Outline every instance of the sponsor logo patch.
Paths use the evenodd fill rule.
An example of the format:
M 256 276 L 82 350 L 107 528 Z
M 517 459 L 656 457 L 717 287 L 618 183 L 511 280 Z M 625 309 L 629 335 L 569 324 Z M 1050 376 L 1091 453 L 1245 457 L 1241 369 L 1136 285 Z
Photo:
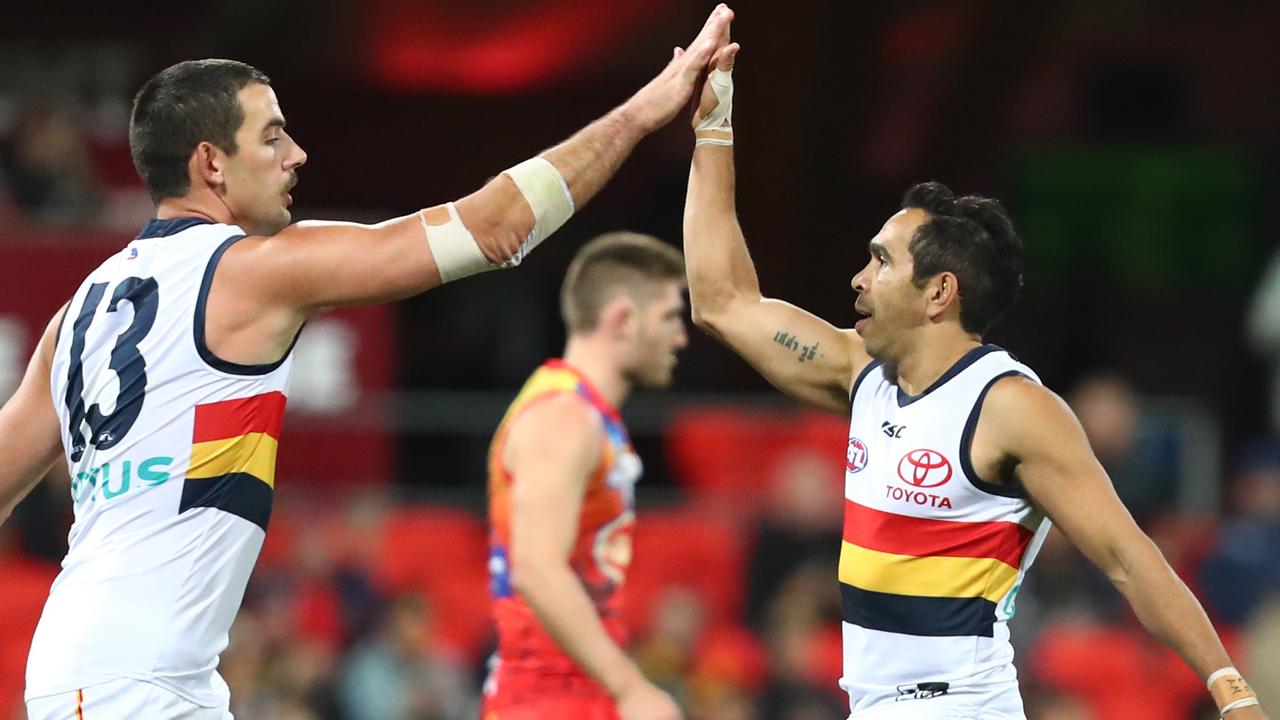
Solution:
M 900 479 L 906 484 L 916 488 L 932 488 L 946 484 L 953 477 L 953 469 L 949 460 L 939 452 L 924 448 L 908 451 L 899 461 L 897 470 Z

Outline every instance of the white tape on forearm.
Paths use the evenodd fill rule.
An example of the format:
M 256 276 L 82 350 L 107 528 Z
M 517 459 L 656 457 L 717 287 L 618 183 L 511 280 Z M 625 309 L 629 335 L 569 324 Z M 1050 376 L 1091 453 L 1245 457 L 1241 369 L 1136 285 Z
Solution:
M 462 222 L 453 202 L 444 205 L 448 213 L 448 219 L 442 224 L 433 224 L 428 222 L 425 210 L 420 210 L 418 216 L 442 280 L 445 283 L 498 268 L 483 255 L 471 233 Z
M 733 92 L 732 70 L 723 70 L 715 69 L 709 74 L 708 81 L 717 100 L 717 104 L 698 124 L 695 129 L 696 144 L 733 145 L 733 135 L 731 123 Z
M 574 213 L 575 207 L 572 195 L 564 178 L 553 164 L 544 158 L 537 156 L 504 171 L 512 179 L 532 210 L 535 218 L 535 225 L 515 255 L 501 265 L 505 268 L 515 266 L 544 240 L 561 227 Z

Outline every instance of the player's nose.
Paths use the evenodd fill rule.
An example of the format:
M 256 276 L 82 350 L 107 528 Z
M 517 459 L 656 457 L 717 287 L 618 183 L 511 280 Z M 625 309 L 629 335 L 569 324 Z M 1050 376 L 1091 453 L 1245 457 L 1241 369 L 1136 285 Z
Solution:
M 855 293 L 866 294 L 869 290 L 866 279 L 870 263 L 858 271 L 850 280 L 850 287 Z
M 292 162 L 290 167 L 293 168 L 305 165 L 308 159 L 308 155 L 304 149 L 300 145 L 295 142 L 294 145 L 294 150 L 292 154 Z

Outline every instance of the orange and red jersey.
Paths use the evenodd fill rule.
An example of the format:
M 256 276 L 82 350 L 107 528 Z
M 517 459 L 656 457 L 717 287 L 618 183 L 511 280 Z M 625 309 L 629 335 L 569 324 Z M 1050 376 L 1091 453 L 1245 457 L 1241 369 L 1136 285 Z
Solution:
M 569 393 L 577 396 L 599 414 L 603 426 L 601 459 L 588 480 L 578 521 L 578 531 L 569 562 L 592 601 L 607 631 L 618 644 L 625 644 L 627 632 L 619 613 L 619 593 L 631 560 L 634 523 L 634 487 L 642 468 L 618 411 L 596 391 L 582 374 L 559 359 L 546 362 L 531 376 L 509 408 L 494 437 L 489 456 L 489 494 L 491 595 L 498 637 L 497 662 L 486 689 L 488 707 L 522 703 L 546 695 L 600 695 L 604 691 L 561 650 L 511 584 L 510 488 L 519 480 L 502 462 L 505 440 L 513 419 L 542 399 Z

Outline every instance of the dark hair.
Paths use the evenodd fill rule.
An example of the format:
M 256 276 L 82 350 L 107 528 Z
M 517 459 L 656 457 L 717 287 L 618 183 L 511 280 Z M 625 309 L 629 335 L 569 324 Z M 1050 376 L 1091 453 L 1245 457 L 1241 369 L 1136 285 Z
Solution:
M 929 279 L 945 271 L 955 273 L 959 286 L 961 326 L 968 332 L 984 334 L 1016 300 L 1022 285 L 1021 263 L 1022 243 L 1007 212 L 996 199 L 974 196 L 957 197 L 943 183 L 932 181 L 913 185 L 904 196 L 901 207 L 922 209 L 932 217 L 918 227 L 908 247 L 914 263 L 913 282 L 919 288 Z
M 148 80 L 135 96 L 130 121 L 129 140 L 135 167 L 154 201 L 185 195 L 189 191 L 188 160 L 198 144 L 207 141 L 231 155 L 238 151 L 234 136 L 245 118 L 237 94 L 250 83 L 270 84 L 269 78 L 256 68 L 233 60 L 205 59 L 183 62 L 170 66 Z
M 561 290 L 561 306 L 562 316 L 570 333 L 588 331 L 597 325 L 600 312 L 606 304 L 619 294 L 627 293 L 641 302 L 645 301 L 654 282 L 677 280 L 683 282 L 685 276 L 683 256 L 673 247 L 651 236 L 630 232 L 613 232 L 594 238 L 580 249 L 569 266 Z

